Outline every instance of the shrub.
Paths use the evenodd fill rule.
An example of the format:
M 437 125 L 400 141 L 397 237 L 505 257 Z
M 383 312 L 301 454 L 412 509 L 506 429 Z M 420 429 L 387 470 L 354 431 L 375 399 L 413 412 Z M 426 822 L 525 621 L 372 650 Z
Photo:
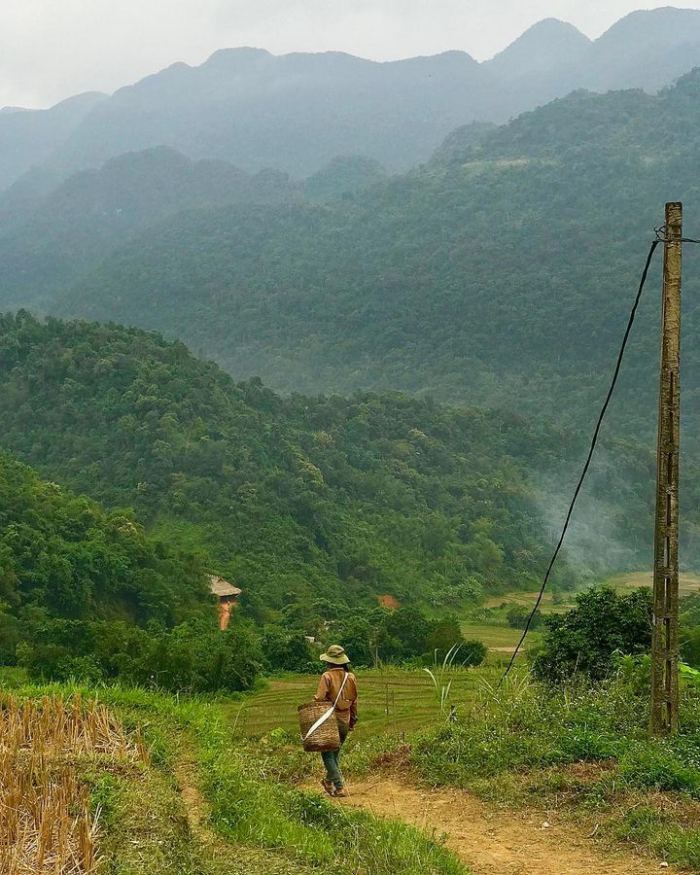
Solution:
M 647 651 L 651 643 L 651 592 L 646 589 L 640 589 L 621 597 L 610 588 L 594 588 L 578 595 L 576 607 L 565 614 L 549 617 L 546 621 L 547 629 L 542 650 L 535 660 L 534 671 L 537 676 L 552 682 L 560 682 L 578 673 L 594 680 L 600 680 L 610 676 L 615 669 L 615 653 L 638 654 Z
M 524 630 L 530 617 L 531 611 L 524 607 L 516 606 L 508 611 L 506 617 L 509 627 Z M 535 611 L 530 622 L 530 629 L 535 629 L 541 626 L 543 618 L 539 611 Z
M 433 623 L 427 638 L 426 644 L 428 653 L 436 653 L 438 658 L 442 659 L 452 647 L 463 643 L 464 639 L 461 630 L 459 621 L 456 615 L 451 614 L 442 619 L 438 620 Z
M 475 639 L 465 641 L 463 645 L 458 652 L 456 662 L 469 667 L 475 667 L 481 665 L 486 657 L 488 649 L 481 641 Z
M 264 628 L 261 642 L 263 655 L 267 668 L 272 671 L 308 672 L 317 668 L 317 655 L 303 634 L 287 634 L 284 630 L 274 626 L 269 626 Z
M 241 618 L 234 618 L 231 628 L 224 633 L 205 621 L 185 623 L 169 631 L 153 623 L 146 629 L 122 622 L 48 621 L 36 627 L 30 643 L 26 641 L 20 644 L 17 655 L 19 664 L 27 669 L 32 678 L 64 681 L 72 678 L 91 683 L 101 680 L 119 680 L 127 683 L 173 690 L 185 690 L 194 692 L 237 691 L 251 689 L 261 667 L 262 657 L 257 638 L 251 626 Z

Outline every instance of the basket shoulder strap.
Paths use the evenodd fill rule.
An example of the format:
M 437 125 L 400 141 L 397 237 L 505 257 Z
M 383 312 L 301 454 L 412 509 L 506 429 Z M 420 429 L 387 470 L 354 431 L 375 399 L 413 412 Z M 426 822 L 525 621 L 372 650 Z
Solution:
M 315 722 L 310 728 L 304 737 L 303 741 L 305 741 L 322 725 L 329 719 L 334 712 L 341 696 L 348 678 L 348 674 L 346 671 L 345 677 L 334 702 L 331 708 L 329 709 L 319 718 Z
M 333 705 L 333 711 L 337 706 L 338 702 L 341 697 L 349 676 L 349 672 L 345 672 L 345 676 L 340 688 Z

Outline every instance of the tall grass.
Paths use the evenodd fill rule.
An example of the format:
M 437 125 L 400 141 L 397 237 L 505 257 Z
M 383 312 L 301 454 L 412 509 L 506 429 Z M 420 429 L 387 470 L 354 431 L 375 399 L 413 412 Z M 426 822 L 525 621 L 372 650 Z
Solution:
M 439 663 L 435 660 L 434 670 L 426 667 L 423 669 L 429 676 L 432 682 L 434 690 L 439 700 L 441 714 L 445 716 L 450 699 L 450 693 L 455 675 L 455 661 L 463 644 L 455 644 L 446 653 L 441 663 Z
M 23 701 L 6 696 L 0 699 L 0 869 L 4 875 L 95 875 L 100 865 L 97 843 L 99 813 L 91 810 L 89 790 L 78 778 L 75 766 L 75 757 L 105 755 L 121 759 L 135 759 L 143 755 L 143 751 L 128 739 L 107 709 L 94 703 L 85 704 L 78 698 L 68 703 L 58 697 L 46 697 L 39 701 Z
M 648 737 L 649 665 L 625 658 L 613 680 L 599 686 L 578 684 L 556 689 L 536 682 L 524 671 L 513 673 L 502 687 L 482 685 L 479 701 L 465 718 L 447 723 L 419 737 L 411 755 L 418 772 L 431 783 L 465 787 L 490 796 L 501 795 L 510 802 L 528 799 L 555 802 L 563 790 L 571 789 L 572 804 L 606 811 L 617 833 L 647 845 L 670 861 L 700 869 L 700 685 L 684 684 L 680 733 L 671 739 L 659 740 Z M 590 763 L 582 783 L 572 764 Z M 683 812 L 675 822 L 669 811 Z

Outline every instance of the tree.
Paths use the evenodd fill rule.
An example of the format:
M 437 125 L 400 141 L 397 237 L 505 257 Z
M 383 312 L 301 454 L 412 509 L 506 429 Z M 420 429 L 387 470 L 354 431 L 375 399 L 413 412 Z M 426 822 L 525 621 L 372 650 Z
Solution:
M 507 612 L 506 618 L 509 626 L 516 629 L 525 629 L 532 612 L 527 608 L 519 606 L 515 606 Z M 529 629 L 535 629 L 541 626 L 542 622 L 542 615 L 538 609 L 531 617 Z
M 314 659 L 317 655 L 304 635 L 297 633 L 291 634 L 276 626 L 266 626 L 263 631 L 261 642 L 262 652 L 268 669 L 273 672 L 287 671 L 294 672 L 307 672 L 314 663 Z
M 393 641 L 392 647 L 397 647 L 398 651 L 397 655 L 404 658 L 422 655 L 426 652 L 428 639 L 431 630 L 430 624 L 421 611 L 416 606 L 406 606 L 391 612 L 387 612 L 384 621 L 384 629 L 387 636 L 385 646 L 388 650 L 388 642 Z
M 488 650 L 486 646 L 480 641 L 476 640 L 467 640 L 459 651 L 458 655 L 455 661 L 465 666 L 474 667 L 481 665 L 486 657 Z
M 426 642 L 426 653 L 436 655 L 439 662 L 453 646 L 465 644 L 458 619 L 456 615 L 451 614 L 434 622 L 431 627 Z M 462 648 L 456 661 L 461 661 Z
M 543 650 L 534 661 L 534 671 L 541 678 L 555 682 L 562 681 L 578 673 L 586 676 L 592 680 L 601 680 L 612 672 L 614 665 L 613 653 L 617 652 L 634 655 L 648 651 L 651 644 L 652 595 L 650 589 L 639 589 L 627 595 L 620 596 L 613 589 L 603 587 L 591 589 L 577 596 L 575 608 L 562 615 L 554 615 L 545 619 L 546 629 Z

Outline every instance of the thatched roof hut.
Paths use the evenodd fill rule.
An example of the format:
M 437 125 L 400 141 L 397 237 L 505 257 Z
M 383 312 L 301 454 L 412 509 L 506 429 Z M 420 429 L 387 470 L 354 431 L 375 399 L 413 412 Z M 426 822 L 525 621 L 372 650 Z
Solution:
M 236 599 L 241 595 L 242 590 L 220 576 L 214 575 L 210 575 L 210 587 L 211 593 L 221 600 L 224 599 Z

